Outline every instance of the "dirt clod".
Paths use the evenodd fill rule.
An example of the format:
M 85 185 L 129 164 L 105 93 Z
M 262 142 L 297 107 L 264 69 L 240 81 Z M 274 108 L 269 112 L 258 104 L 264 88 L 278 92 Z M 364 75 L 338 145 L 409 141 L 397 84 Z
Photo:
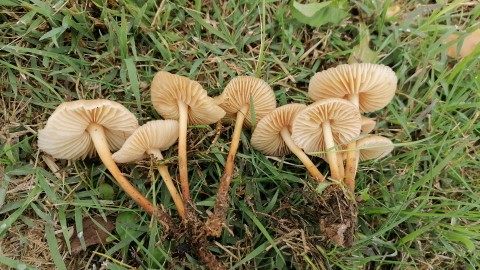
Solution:
M 320 227 L 320 231 L 326 234 L 327 238 L 331 241 L 343 247 L 350 247 L 353 245 L 357 222 L 358 209 L 354 199 L 344 190 L 339 185 L 331 185 L 322 192 L 319 207 Z

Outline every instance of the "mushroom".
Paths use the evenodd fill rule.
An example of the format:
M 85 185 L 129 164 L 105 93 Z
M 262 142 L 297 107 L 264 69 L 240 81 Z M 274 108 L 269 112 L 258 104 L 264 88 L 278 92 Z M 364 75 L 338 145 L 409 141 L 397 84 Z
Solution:
M 452 41 L 456 41 L 451 45 L 447 48 L 447 54 L 449 57 L 456 58 L 458 57 L 463 58 L 469 55 L 479 46 L 480 42 L 480 29 L 478 29 L 466 35 L 461 44 L 461 49 L 458 51 L 459 40 L 460 41 L 459 35 L 453 34 L 448 37 L 445 41 L 445 44 Z
M 317 73 L 311 78 L 309 86 L 308 94 L 312 99 L 317 100 L 328 98 L 343 98 L 348 100 L 357 106 L 361 113 L 366 113 L 378 110 L 386 106 L 391 100 L 395 93 L 397 85 L 397 77 L 391 68 L 387 66 L 367 63 L 355 63 L 353 64 L 345 64 Z M 349 187 L 353 192 L 357 163 L 355 149 L 355 141 L 347 145 L 346 171 L 344 181 Z
M 241 132 L 244 125 L 248 127 L 254 125 L 253 121 L 258 121 L 266 115 L 276 107 L 276 99 L 273 91 L 265 81 L 251 76 L 239 76 L 230 81 L 218 99 L 223 101 L 220 106 L 225 110 L 227 115 L 235 115 L 236 118 L 234 130 L 227 159 L 222 177 L 219 185 L 213 214 L 206 223 L 206 228 L 208 228 L 212 236 L 220 236 L 222 225 L 226 218 L 228 203 L 228 194 L 234 167 L 234 161 L 238 148 Z
M 348 100 L 357 106 L 361 113 L 369 113 L 383 108 L 391 101 L 395 93 L 397 84 L 397 77 L 390 67 L 383 65 L 364 63 L 354 63 L 352 64 L 343 64 L 315 74 L 310 80 L 308 94 L 313 100 L 319 100 L 329 98 L 343 98 Z
M 158 160 L 164 160 L 161 152 L 172 146 L 178 140 L 178 122 L 175 120 L 157 120 L 155 121 L 151 121 L 136 129 L 134 133 L 128 138 L 120 149 L 112 156 L 114 161 L 118 163 L 126 163 L 138 161 L 146 158 L 150 155 L 152 155 Z M 157 167 L 174 202 L 181 218 L 185 221 L 184 205 L 182 199 L 177 190 L 168 171 L 167 165 L 158 165 Z
M 181 189 L 184 201 L 190 201 L 190 190 L 188 182 L 186 139 L 187 129 L 188 123 L 193 124 L 211 124 L 216 122 L 224 116 L 225 112 L 218 106 L 214 102 L 212 98 L 208 96 L 206 92 L 199 83 L 182 76 L 172 74 L 164 71 L 160 71 L 155 76 L 151 85 L 151 94 L 152 104 L 159 114 L 166 119 L 174 119 L 179 121 L 178 158 Z
M 378 159 L 382 158 L 391 153 L 394 147 L 392 142 L 389 139 L 382 136 L 374 135 L 370 135 L 358 140 L 356 144 L 357 146 L 358 159 L 360 162 L 373 159 Z
M 155 208 L 152 203 L 139 192 L 122 174 L 112 158 L 111 150 L 117 150 L 134 131 L 138 126 L 138 122 L 135 116 L 119 103 L 107 100 L 78 100 L 76 101 L 62 103 L 52 114 L 47 121 L 46 127 L 38 132 L 38 145 L 40 149 L 49 154 L 55 158 L 72 160 L 83 159 L 88 156 L 93 156 L 97 153 L 104 164 L 118 183 L 125 191 L 129 195 L 143 208 L 150 214 L 154 214 Z
M 367 134 L 371 132 L 375 127 L 376 126 L 376 122 L 374 119 L 366 117 L 362 115 L 361 116 L 361 134 Z
M 300 159 L 312 176 L 318 183 L 325 178 L 308 156 L 304 153 L 302 149 L 295 144 L 291 136 L 292 123 L 298 113 L 307 107 L 306 105 L 292 103 L 279 107 L 272 111 L 259 121 L 251 138 L 251 143 L 253 147 L 266 155 L 275 156 L 282 156 L 293 153 Z
M 342 175 L 339 166 L 341 159 L 341 155 L 337 154 L 335 148 L 352 140 L 359 135 L 361 126 L 360 115 L 357 108 L 351 103 L 343 99 L 333 98 L 318 101 L 308 106 L 297 114 L 292 127 L 292 138 L 296 144 L 308 153 L 322 156 L 325 154 L 317 152 L 326 152 L 326 156 L 328 161 L 333 179 L 337 180 L 341 180 Z
M 387 138 L 381 136 L 375 135 L 368 135 L 368 136 L 360 139 L 356 141 L 356 146 L 357 148 L 355 152 L 357 156 L 357 160 L 362 161 L 374 159 L 379 159 L 389 154 L 393 149 L 393 143 Z M 357 166 L 353 169 L 357 170 Z

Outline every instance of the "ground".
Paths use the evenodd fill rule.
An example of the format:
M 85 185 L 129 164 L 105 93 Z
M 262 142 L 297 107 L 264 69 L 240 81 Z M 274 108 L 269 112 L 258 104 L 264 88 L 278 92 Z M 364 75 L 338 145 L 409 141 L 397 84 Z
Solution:
M 311 103 L 306 94 L 309 80 L 316 72 L 348 62 L 367 61 L 390 66 L 399 78 L 396 96 L 386 108 L 368 115 L 378 120 L 374 133 L 390 138 L 395 145 L 394 151 L 386 159 L 360 163 L 355 191 L 358 213 L 356 240 L 350 249 L 326 243 L 316 216 L 311 197 L 304 195 L 316 188 L 298 159 L 291 155 L 279 158 L 267 157 L 250 146 L 251 130 L 244 129 L 237 158 L 228 214 L 228 227 L 219 239 L 210 239 L 210 251 L 232 269 L 478 269 L 480 180 L 479 147 L 480 49 L 463 58 L 448 57 L 445 41 L 452 34 L 463 36 L 479 28 L 480 6 L 478 1 L 335 1 L 346 16 L 339 21 L 316 26 L 295 17 L 289 1 L 138 1 L 132 0 L 110 1 L 32 1 L 3 0 L 0 8 L 0 269 L 125 269 L 200 268 L 193 250 L 168 238 L 157 224 L 113 183 L 110 175 L 96 158 L 72 162 L 53 159 L 37 148 L 37 134 L 57 105 L 65 101 L 102 98 L 118 101 L 136 115 L 141 123 L 161 118 L 151 105 L 149 87 L 155 72 L 165 70 L 197 80 L 213 96 L 219 95 L 231 78 L 240 75 L 252 75 L 266 80 L 275 92 L 278 106 L 293 102 Z M 205 220 L 214 203 L 216 189 L 229 148 L 232 125 L 190 126 L 188 141 L 189 174 L 193 200 L 201 218 Z M 180 225 L 175 207 L 152 162 L 145 161 L 120 167 L 146 196 L 163 205 Z M 74 254 L 69 239 L 75 230 L 80 230 L 87 217 L 111 218 L 115 227 L 105 244 L 93 246 Z M 164 152 L 171 174 L 177 176 L 176 151 L 175 147 Z M 323 173 L 329 169 L 320 158 L 313 158 Z M 105 186 L 114 186 L 114 195 L 104 191 Z

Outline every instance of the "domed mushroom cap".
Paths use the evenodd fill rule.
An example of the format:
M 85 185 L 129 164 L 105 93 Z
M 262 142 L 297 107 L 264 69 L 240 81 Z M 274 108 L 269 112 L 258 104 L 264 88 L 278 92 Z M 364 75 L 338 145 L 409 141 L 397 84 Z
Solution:
M 228 83 L 221 96 L 223 100 L 220 106 L 226 111 L 227 115 L 230 114 L 235 115 L 245 104 L 249 104 L 253 100 L 253 105 L 255 112 L 255 118 L 257 122 L 270 112 L 276 108 L 276 99 L 273 91 L 269 85 L 263 80 L 249 76 L 240 76 L 234 78 Z M 248 126 L 252 126 L 250 109 L 245 116 L 244 123 Z
M 179 112 L 177 100 L 184 102 L 188 107 L 188 122 L 191 124 L 212 124 L 222 118 L 225 114 L 222 108 L 216 105 L 213 99 L 207 95 L 207 93 L 198 82 L 189 79 L 185 77 L 169 73 L 170 72 L 160 71 L 155 76 L 151 85 L 151 97 L 153 106 L 161 116 L 167 119 L 174 119 L 178 120 L 179 116 Z
M 47 121 L 46 127 L 38 132 L 38 145 L 40 149 L 56 158 L 73 160 L 95 155 L 96 151 L 91 138 L 89 134 L 86 130 L 89 125 L 93 123 L 98 124 L 103 126 L 107 142 L 111 151 L 119 149 L 125 141 L 135 130 L 138 126 L 137 118 L 127 109 L 118 103 L 111 100 L 80 100 L 69 102 L 65 102 L 58 106 Z
M 379 159 L 386 156 L 392 151 L 394 147 L 392 142 L 387 138 L 381 136 L 373 135 L 361 139 L 357 141 L 357 148 L 359 151 L 360 156 L 359 160 L 362 161 L 373 159 Z
M 313 100 L 319 100 L 329 98 L 344 98 L 350 95 L 359 94 L 359 107 L 361 112 L 366 113 L 378 110 L 386 106 L 392 99 L 395 93 L 397 86 L 397 77 L 390 67 L 383 65 L 364 63 L 355 63 L 353 64 L 343 64 L 315 74 L 310 80 L 308 94 Z
M 156 150 L 157 151 L 162 151 L 167 149 L 173 145 L 178 139 L 178 121 L 174 120 L 157 120 L 155 121 L 151 121 L 140 127 L 127 139 L 121 149 L 114 153 L 112 157 L 116 163 L 125 163 L 132 162 L 144 159 L 148 156 L 148 151 Z
M 291 152 L 281 135 L 281 130 L 285 127 L 287 127 L 291 134 L 291 127 L 294 119 L 299 112 L 307 107 L 305 104 L 288 104 L 283 106 L 279 107 L 272 111 L 259 121 L 252 135 L 251 142 L 252 146 L 266 155 L 277 156 L 283 156 Z
M 328 121 L 330 124 L 335 145 L 340 146 L 356 138 L 360 133 L 361 124 L 360 119 L 360 114 L 357 108 L 350 102 L 343 99 L 332 98 L 315 102 L 297 114 L 292 127 L 292 137 L 295 143 L 305 151 L 310 154 L 316 152 L 321 152 L 326 151 L 322 123 Z M 317 156 L 325 157 L 325 153 L 316 153 Z

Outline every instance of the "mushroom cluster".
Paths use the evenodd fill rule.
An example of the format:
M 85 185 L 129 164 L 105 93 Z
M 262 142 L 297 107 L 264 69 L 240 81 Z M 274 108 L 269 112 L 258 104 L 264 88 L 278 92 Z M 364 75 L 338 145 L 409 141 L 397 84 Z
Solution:
M 38 144 L 40 149 L 56 158 L 74 160 L 98 155 L 120 187 L 150 214 L 155 216 L 179 238 L 179 234 L 169 214 L 160 207 L 154 205 L 123 176 L 116 163 L 126 163 L 138 161 L 151 156 L 172 198 L 187 234 L 197 247 L 196 252 L 202 262 L 211 268 L 222 269 L 222 265 L 218 263 L 207 247 L 206 236 L 220 236 L 225 223 L 229 199 L 229 189 L 233 176 L 234 162 L 243 128 L 255 128 L 251 138 L 252 146 L 266 155 L 283 156 L 293 152 L 316 182 L 325 181 L 325 177 L 308 155 L 319 156 L 326 160 L 329 166 L 332 181 L 344 182 L 353 192 L 358 161 L 383 157 L 394 148 L 389 140 L 380 136 L 367 135 L 375 126 L 374 120 L 361 115 L 383 108 L 392 98 L 396 89 L 397 79 L 394 72 L 386 66 L 370 64 L 351 64 L 338 66 L 316 74 L 310 81 L 308 96 L 317 101 L 307 106 L 303 104 L 289 104 L 276 108 L 276 99 L 273 89 L 263 80 L 248 76 L 241 76 L 231 79 L 221 95 L 211 98 L 199 83 L 188 78 L 162 71 L 156 74 L 151 85 L 152 105 L 165 120 L 154 120 L 139 126 L 137 118 L 119 103 L 107 100 L 81 100 L 63 103 L 53 112 L 44 128 L 38 133 Z M 188 124 L 212 124 L 223 119 L 228 118 L 235 123 L 229 151 L 223 174 L 220 180 L 213 213 L 206 222 L 202 222 L 197 215 L 190 194 L 190 186 L 188 178 L 187 141 Z M 178 139 L 178 151 L 179 191 L 164 162 L 162 152 L 172 146 Z

